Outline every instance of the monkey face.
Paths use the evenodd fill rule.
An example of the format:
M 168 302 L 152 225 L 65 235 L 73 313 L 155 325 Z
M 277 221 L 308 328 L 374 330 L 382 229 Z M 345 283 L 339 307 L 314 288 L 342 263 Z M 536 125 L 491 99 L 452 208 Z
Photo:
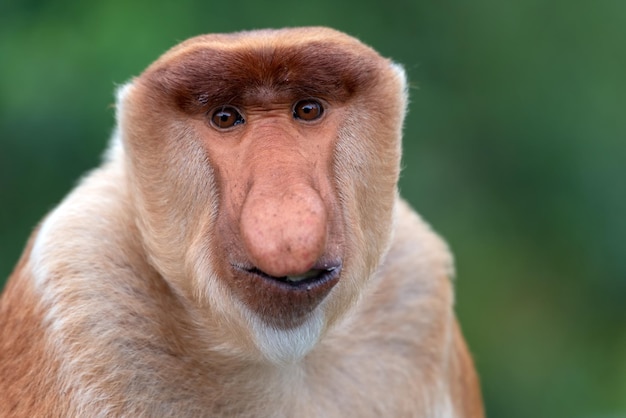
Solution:
M 185 42 L 167 52 L 121 93 L 119 114 L 121 135 L 128 155 L 128 169 L 134 172 L 132 189 L 141 237 L 156 269 L 186 297 L 235 323 L 251 321 L 276 330 L 293 330 L 315 322 L 315 339 L 353 305 L 376 269 L 389 243 L 399 168 L 401 128 L 406 104 L 404 74 L 400 68 L 349 36 L 322 27 L 201 36 Z

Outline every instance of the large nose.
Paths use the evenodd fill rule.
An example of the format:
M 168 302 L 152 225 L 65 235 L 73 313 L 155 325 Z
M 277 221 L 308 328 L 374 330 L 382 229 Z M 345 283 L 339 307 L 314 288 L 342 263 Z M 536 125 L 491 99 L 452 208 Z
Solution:
M 277 277 L 302 274 L 310 270 L 325 251 L 327 235 L 327 211 L 319 192 L 311 185 L 297 178 L 296 173 L 291 173 L 295 178 L 290 179 L 290 173 L 282 173 L 280 181 L 265 181 L 269 179 L 256 178 L 244 202 L 241 215 L 240 228 L 244 244 L 251 262 L 259 269 L 269 275 Z

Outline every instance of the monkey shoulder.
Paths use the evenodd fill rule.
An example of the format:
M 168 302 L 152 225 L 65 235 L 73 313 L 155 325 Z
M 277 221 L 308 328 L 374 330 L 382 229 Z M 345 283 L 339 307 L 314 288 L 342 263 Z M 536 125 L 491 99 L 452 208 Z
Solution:
M 394 227 L 391 243 L 358 309 L 358 313 L 354 316 L 359 322 L 355 327 L 366 326 L 372 334 L 372 338 L 399 339 L 410 345 L 419 345 L 421 341 L 414 336 L 434 333 L 443 320 L 453 318 L 453 297 L 452 278 L 454 274 L 453 259 L 446 243 L 404 200 L 399 199 L 396 205 Z
M 390 248 L 383 260 L 379 271 L 379 275 L 407 286 L 414 286 L 419 283 L 439 280 L 443 278 L 450 279 L 454 277 L 454 266 L 453 257 L 446 243 L 416 211 L 412 209 L 406 201 L 400 198 L 397 202 L 395 212 L 394 226 Z

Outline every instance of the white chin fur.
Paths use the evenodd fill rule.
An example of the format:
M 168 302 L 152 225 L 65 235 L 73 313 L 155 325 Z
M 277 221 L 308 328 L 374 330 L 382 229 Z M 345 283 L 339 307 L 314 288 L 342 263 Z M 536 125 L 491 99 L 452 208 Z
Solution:
M 251 313 L 248 315 L 253 331 L 255 344 L 264 357 L 273 363 L 278 364 L 287 364 L 296 362 L 302 359 L 316 344 L 319 340 L 324 327 L 324 315 L 322 310 L 318 307 L 303 324 L 297 327 L 289 329 L 282 329 L 273 327 L 267 324 Z

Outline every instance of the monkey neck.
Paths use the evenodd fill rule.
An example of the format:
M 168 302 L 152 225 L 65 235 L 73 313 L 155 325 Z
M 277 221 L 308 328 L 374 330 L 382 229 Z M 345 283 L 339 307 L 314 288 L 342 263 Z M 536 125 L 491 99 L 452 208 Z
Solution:
M 49 340 L 76 341 L 74 345 L 55 351 L 64 367 L 74 371 L 65 376 L 67 387 L 90 387 L 93 392 L 105 394 L 110 399 L 141 398 L 145 391 L 161 391 L 166 387 L 171 396 L 189 397 L 194 405 L 200 405 L 227 416 L 247 410 L 258 416 L 272 416 L 272 411 L 259 411 L 259 404 L 281 408 L 286 416 L 296 416 L 300 405 L 319 405 L 327 410 L 346 407 L 345 411 L 359 411 L 367 402 L 359 397 L 359 382 L 377 375 L 379 380 L 367 383 L 373 394 L 404 390 L 394 374 L 376 372 L 377 363 L 371 361 L 371 354 L 391 342 L 403 348 L 397 362 L 409 369 L 430 370 L 434 367 L 447 368 L 446 352 L 423 356 L 418 353 L 431 352 L 429 346 L 444 346 L 443 341 L 450 336 L 451 292 L 447 276 L 450 263 L 445 246 L 416 215 L 403 214 L 402 223 L 397 225 L 392 245 L 367 293 L 369 301 L 359 304 L 348 320 L 328 333 L 307 355 L 296 361 L 280 363 L 266 361 L 262 356 L 249 354 L 250 340 L 233 334 L 224 335 L 231 325 L 203 316 L 212 311 L 194 305 L 150 265 L 130 208 L 129 189 L 117 162 L 111 162 L 87 178 L 45 221 L 36 240 L 55 244 L 38 251 L 36 242 L 31 261 L 35 267 L 45 261 L 48 272 L 55 272 L 67 259 L 78 261 L 62 278 L 51 275 L 34 279 L 61 321 L 50 320 Z M 419 312 L 435 312 L 444 322 L 415 317 L 414 321 L 406 318 L 406 308 Z M 332 389 L 338 386 L 353 387 L 354 399 L 338 402 Z M 415 236 L 421 237 L 420 263 L 404 262 L 416 258 L 415 253 L 401 249 L 414 247 Z M 241 399 L 234 412 L 221 399 Z M 420 331 L 420 338 L 404 331 L 407 327 Z M 133 376 L 131 388 L 118 385 Z M 168 409 L 167 400 L 161 400 L 160 411 Z M 399 210 L 408 213 L 409 209 L 402 203 Z M 157 406 L 145 405 L 148 411 Z M 405 324 L 401 330 L 394 324 Z M 415 362 L 424 364 L 416 369 Z M 363 417 L 372 411 L 363 411 Z

